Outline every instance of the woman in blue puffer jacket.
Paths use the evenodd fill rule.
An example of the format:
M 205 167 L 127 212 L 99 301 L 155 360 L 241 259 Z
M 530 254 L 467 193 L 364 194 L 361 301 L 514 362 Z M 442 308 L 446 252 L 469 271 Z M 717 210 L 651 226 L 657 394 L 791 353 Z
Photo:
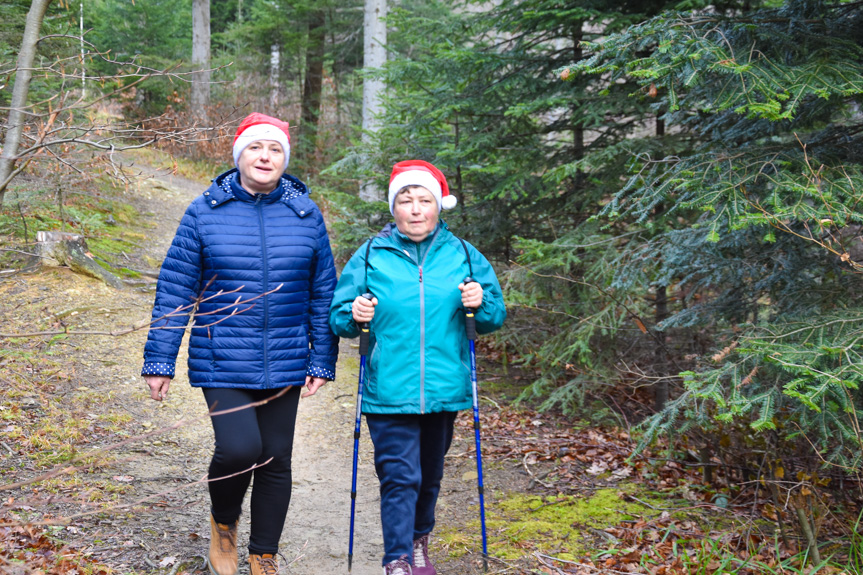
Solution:
M 436 570 L 428 555 L 429 536 L 435 524 L 435 509 L 444 469 L 444 457 L 452 442 L 456 412 L 473 406 L 464 309 L 474 309 L 477 332 L 484 335 L 501 327 L 507 315 L 501 289 L 492 266 L 476 248 L 454 236 L 439 218 L 440 210 L 455 207 L 455 197 L 450 195 L 445 177 L 435 166 L 420 160 L 408 160 L 394 165 L 389 187 L 389 204 L 395 221 L 355 253 L 342 272 L 330 309 L 330 326 L 341 337 L 358 337 L 360 323 L 370 323 L 370 348 L 362 408 L 374 447 L 375 468 L 380 481 L 381 513 L 385 553 L 382 562 L 385 575 L 436 575 Z M 374 296 L 370 301 L 362 296 L 367 292 Z
M 323 217 L 301 181 L 285 173 L 290 151 L 288 123 L 255 112 L 242 120 L 233 143 L 233 157 L 237 167 L 217 177 L 203 194 L 193 201 L 183 217 L 161 269 L 142 372 L 154 400 L 164 400 L 175 371 L 175 361 L 189 317 L 194 317 L 189 340 L 188 372 L 191 385 L 201 387 L 213 415 L 215 451 L 209 467 L 208 484 L 211 499 L 209 567 L 213 575 L 235 575 L 238 571 L 236 536 L 242 501 L 252 479 L 249 561 L 251 575 L 271 575 L 277 571 L 276 554 L 291 495 L 291 459 L 295 421 L 301 388 L 307 387 L 303 397 L 312 395 L 328 380 L 334 379 L 338 340 L 328 327 L 328 310 L 337 278 Z

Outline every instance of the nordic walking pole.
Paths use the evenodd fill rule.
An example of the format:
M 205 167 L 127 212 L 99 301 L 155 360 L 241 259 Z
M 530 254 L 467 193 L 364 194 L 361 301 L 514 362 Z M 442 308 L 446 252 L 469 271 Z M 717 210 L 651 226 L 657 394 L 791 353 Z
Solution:
M 360 359 L 356 408 L 356 415 L 354 435 L 351 498 L 350 527 L 348 561 L 348 572 L 351 572 L 353 551 L 354 528 L 358 459 L 358 454 L 360 434 L 362 401 L 364 384 L 366 357 L 368 352 L 370 335 L 369 325 L 366 321 L 358 324 L 360 329 L 360 338 L 359 347 Z M 361 296 L 371 301 L 374 295 L 367 292 Z
M 478 478 L 478 488 L 481 524 L 483 563 L 483 571 L 488 572 L 488 558 L 484 500 L 483 472 L 482 468 L 479 413 L 478 392 L 475 345 L 476 333 L 475 310 L 466 307 L 466 330 L 469 347 L 471 385 L 472 389 L 473 409 L 475 436 L 475 444 Z M 464 280 L 465 286 L 474 281 L 469 277 Z

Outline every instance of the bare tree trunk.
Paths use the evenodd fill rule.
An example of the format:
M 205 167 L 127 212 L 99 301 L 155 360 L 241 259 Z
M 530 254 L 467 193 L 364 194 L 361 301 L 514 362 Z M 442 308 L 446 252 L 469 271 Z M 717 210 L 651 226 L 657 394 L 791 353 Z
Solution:
M 305 139 L 307 153 L 311 153 L 314 147 L 321 105 L 326 23 L 324 10 L 316 9 L 309 14 L 308 29 L 308 44 L 306 52 L 306 69 L 302 99 L 302 121 L 307 131 Z
M 0 160 L 0 204 L 1 206 L 7 185 L 17 173 L 14 169 L 24 121 L 24 109 L 27 103 L 30 82 L 32 75 L 32 68 L 41 26 L 51 0 L 32 0 L 31 6 L 26 19 L 25 29 L 17 62 L 17 70 L 6 128 L 6 135 Z
M 280 78 L 280 44 L 271 44 L 269 82 L 270 90 L 269 105 L 271 114 L 278 115 L 279 97 L 281 89 Z
M 365 0 L 364 13 L 364 68 L 368 70 L 382 67 L 386 61 L 386 50 L 387 32 L 384 20 L 387 12 L 387 0 Z M 384 82 L 379 79 L 373 79 L 366 77 L 363 84 L 363 123 L 364 139 L 368 140 L 368 133 L 377 131 L 379 123 L 376 117 L 383 111 L 380 98 L 385 88 Z M 360 190 L 360 198 L 366 201 L 377 201 L 386 198 L 383 192 L 370 183 L 366 183 Z
M 208 119 L 208 110 L 210 103 L 210 87 L 211 73 L 209 72 L 210 64 L 210 0 L 193 0 L 192 64 L 197 71 L 192 76 L 191 100 L 192 114 L 198 121 L 206 123 Z

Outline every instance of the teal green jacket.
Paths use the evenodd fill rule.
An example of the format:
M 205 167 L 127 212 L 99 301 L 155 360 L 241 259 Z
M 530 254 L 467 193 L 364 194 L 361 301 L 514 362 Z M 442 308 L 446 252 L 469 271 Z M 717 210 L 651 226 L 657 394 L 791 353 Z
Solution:
M 471 274 L 465 250 L 469 253 L 473 279 L 483 285 L 483 301 L 475 315 L 478 334 L 489 333 L 501 327 L 507 315 L 501 289 L 493 268 L 482 254 L 469 244 L 464 244 L 441 222 L 430 236 L 418 245 L 399 232 L 394 224 L 388 224 L 371 242 L 360 247 L 346 265 L 339 279 L 330 308 L 330 328 L 340 337 L 353 338 L 359 336 L 359 328 L 352 318 L 351 304 L 357 296 L 369 291 L 379 300 L 370 327 L 370 343 L 363 397 L 363 412 L 374 414 L 418 414 L 467 409 L 472 407 L 469 351 L 459 284 Z

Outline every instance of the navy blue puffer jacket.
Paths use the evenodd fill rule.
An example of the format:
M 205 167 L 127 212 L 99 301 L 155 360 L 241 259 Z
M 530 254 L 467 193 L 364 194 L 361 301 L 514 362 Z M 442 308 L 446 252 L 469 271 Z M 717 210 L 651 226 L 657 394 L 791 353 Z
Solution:
M 269 194 L 254 196 L 240 186 L 235 168 L 216 178 L 211 186 L 191 203 L 181 221 L 161 269 L 153 312 L 153 320 L 145 347 L 143 375 L 173 375 L 176 358 L 193 303 L 199 298 L 189 341 L 189 379 L 193 386 L 265 389 L 304 384 L 306 375 L 334 378 L 338 341 L 328 327 L 328 310 L 336 282 L 336 274 L 323 216 L 314 202 L 309 199 L 307 186 L 292 176 L 283 174 L 279 187 Z

